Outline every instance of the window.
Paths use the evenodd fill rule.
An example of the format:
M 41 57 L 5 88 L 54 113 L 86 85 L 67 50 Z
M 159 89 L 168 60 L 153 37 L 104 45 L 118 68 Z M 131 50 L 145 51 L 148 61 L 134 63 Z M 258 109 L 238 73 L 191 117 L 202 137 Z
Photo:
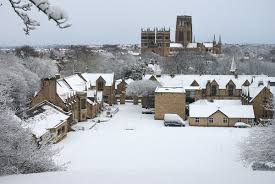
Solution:
M 208 123 L 213 123 L 213 121 L 214 123 L 213 118 L 208 118 Z
M 267 104 L 268 102 L 267 97 L 264 97 L 263 104 Z
M 195 118 L 195 122 L 198 123 L 200 122 L 200 118 Z
M 98 85 L 98 90 L 103 91 L 104 86 L 103 82 L 99 82 Z
M 81 101 L 81 109 L 86 109 L 86 99 L 81 99 L 80 103 Z
M 223 118 L 223 123 L 226 124 L 228 123 L 228 118 Z
M 249 124 L 252 124 L 252 119 L 247 119 L 247 123 Z
M 268 117 L 268 113 L 267 110 L 263 110 L 263 115 L 262 116 L 263 118 L 267 118 Z
M 183 41 L 184 39 L 184 35 L 183 31 L 179 31 L 179 41 Z
M 103 100 L 105 103 L 109 103 L 109 96 L 105 96 L 104 94 L 103 99 Z
M 228 95 L 230 96 L 234 96 L 234 86 L 233 85 L 229 85 L 228 90 Z
M 217 86 L 216 85 L 212 85 L 211 88 L 211 96 L 216 96 L 217 94 Z

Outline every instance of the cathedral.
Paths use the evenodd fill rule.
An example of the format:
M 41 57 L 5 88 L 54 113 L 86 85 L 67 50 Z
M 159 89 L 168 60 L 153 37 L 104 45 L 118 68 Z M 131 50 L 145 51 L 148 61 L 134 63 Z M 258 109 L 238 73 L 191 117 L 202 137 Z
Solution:
M 170 37 L 170 29 L 163 28 L 159 29 L 158 28 L 150 29 L 151 28 L 141 30 L 141 53 L 151 52 L 156 53 L 162 56 L 166 57 L 170 55 L 173 55 L 179 52 L 209 52 L 215 54 L 221 54 L 221 44 L 222 46 L 221 36 L 219 36 L 219 40 L 217 42 L 214 34 L 213 42 L 196 42 L 193 35 L 192 20 L 192 16 L 183 15 L 185 16 L 177 16 L 175 36 L 175 42 L 171 42 Z

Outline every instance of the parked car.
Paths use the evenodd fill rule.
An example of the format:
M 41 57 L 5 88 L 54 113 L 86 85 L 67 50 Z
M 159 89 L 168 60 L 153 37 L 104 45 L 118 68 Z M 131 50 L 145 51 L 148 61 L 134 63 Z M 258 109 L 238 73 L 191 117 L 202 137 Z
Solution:
M 142 111 L 142 114 L 155 114 L 155 109 L 146 109 Z
M 236 128 L 249 128 L 252 126 L 243 122 L 236 122 L 234 126 Z
M 168 126 L 179 127 L 184 127 L 185 125 L 185 123 L 179 115 L 175 114 L 165 114 L 164 117 L 164 126 Z

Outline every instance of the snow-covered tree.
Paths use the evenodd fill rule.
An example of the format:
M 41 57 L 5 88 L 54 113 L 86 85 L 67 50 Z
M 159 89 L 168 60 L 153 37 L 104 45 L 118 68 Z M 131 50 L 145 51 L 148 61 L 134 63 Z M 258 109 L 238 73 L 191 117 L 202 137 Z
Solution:
M 54 76 L 57 72 L 56 65 L 52 61 L 35 58 L 30 58 L 23 60 L 8 54 L 0 55 L 0 87 L 2 87 L 2 93 L 6 94 L 12 99 L 12 103 L 8 106 L 16 111 L 23 110 L 27 105 L 29 100 L 40 87 L 40 79 L 47 77 Z
M 250 165 L 252 165 L 253 170 L 275 170 L 275 120 L 272 120 L 271 125 L 266 127 L 260 127 L 254 128 L 251 130 L 249 135 L 247 139 L 240 145 L 241 151 L 241 157 L 245 164 Z
M 126 93 L 127 96 L 133 96 L 131 97 L 138 96 L 147 96 L 153 94 L 155 90 L 160 84 L 158 82 L 149 80 L 141 80 L 139 81 L 135 81 L 131 83 L 127 86 Z
M 68 17 L 66 13 L 59 7 L 51 5 L 48 0 L 9 0 L 10 4 L 12 7 L 14 11 L 20 18 L 23 22 L 25 26 L 24 30 L 27 35 L 38 26 L 40 26 L 39 22 L 31 18 L 30 13 L 32 6 L 35 6 L 38 10 L 42 12 L 47 16 L 49 20 L 53 20 L 57 25 L 58 27 L 62 29 L 70 27 L 71 25 L 67 23 L 68 21 Z
M 24 173 L 22 174 L 50 171 L 55 171 L 62 168 L 56 165 L 53 159 L 53 155 L 55 155 L 57 150 L 53 150 L 51 146 L 47 144 L 37 145 L 30 130 L 22 127 L 22 122 L 15 114 L 17 109 L 23 109 L 26 105 L 28 98 L 32 96 L 37 88 L 38 89 L 40 82 L 39 77 L 35 72 L 43 74 L 45 70 L 39 69 L 39 65 L 33 67 L 22 65 L 25 62 L 14 56 L 6 55 L 0 55 L 0 133 L 0 175 L 17 174 Z
M 53 157 L 57 152 L 59 150 L 53 150 L 50 144 L 44 144 L 39 147 L 37 145 L 34 141 L 34 139 L 30 130 L 22 128 L 22 122 L 19 118 L 15 116 L 13 112 L 6 107 L 3 101 L 6 101 L 6 97 L 0 96 L 0 175 L 19 174 L 36 173 L 40 172 L 53 171 L 57 171 L 63 168 L 58 166 L 54 163 Z

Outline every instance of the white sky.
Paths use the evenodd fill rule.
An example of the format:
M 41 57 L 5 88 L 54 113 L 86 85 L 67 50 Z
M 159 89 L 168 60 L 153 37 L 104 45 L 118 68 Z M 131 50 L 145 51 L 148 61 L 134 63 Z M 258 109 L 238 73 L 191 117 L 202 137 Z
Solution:
M 197 41 L 212 41 L 214 33 L 217 35 L 222 34 L 222 41 L 228 43 L 275 43 L 275 0 L 171 0 L 167 1 L 155 0 L 138 0 L 134 1 L 128 0 L 96 0 L 49 0 L 54 4 L 61 5 L 67 12 L 73 25 L 70 29 L 61 30 L 56 27 L 54 22 L 49 22 L 43 14 L 36 11 L 35 7 L 33 7 L 33 14 L 36 19 L 40 21 L 41 25 L 38 29 L 32 32 L 30 36 L 25 36 L 22 30 L 23 26 L 22 22 L 13 11 L 9 5 L 7 0 L 0 0 L 3 4 L 0 8 L 0 46 L 19 45 L 29 44 L 34 45 L 57 44 L 91 44 L 114 43 L 140 43 L 140 31 L 141 27 L 152 27 L 156 26 L 160 27 L 165 26 L 171 28 L 171 37 L 173 42 L 174 36 L 176 17 L 178 15 L 188 14 L 193 16 L 193 31 Z

